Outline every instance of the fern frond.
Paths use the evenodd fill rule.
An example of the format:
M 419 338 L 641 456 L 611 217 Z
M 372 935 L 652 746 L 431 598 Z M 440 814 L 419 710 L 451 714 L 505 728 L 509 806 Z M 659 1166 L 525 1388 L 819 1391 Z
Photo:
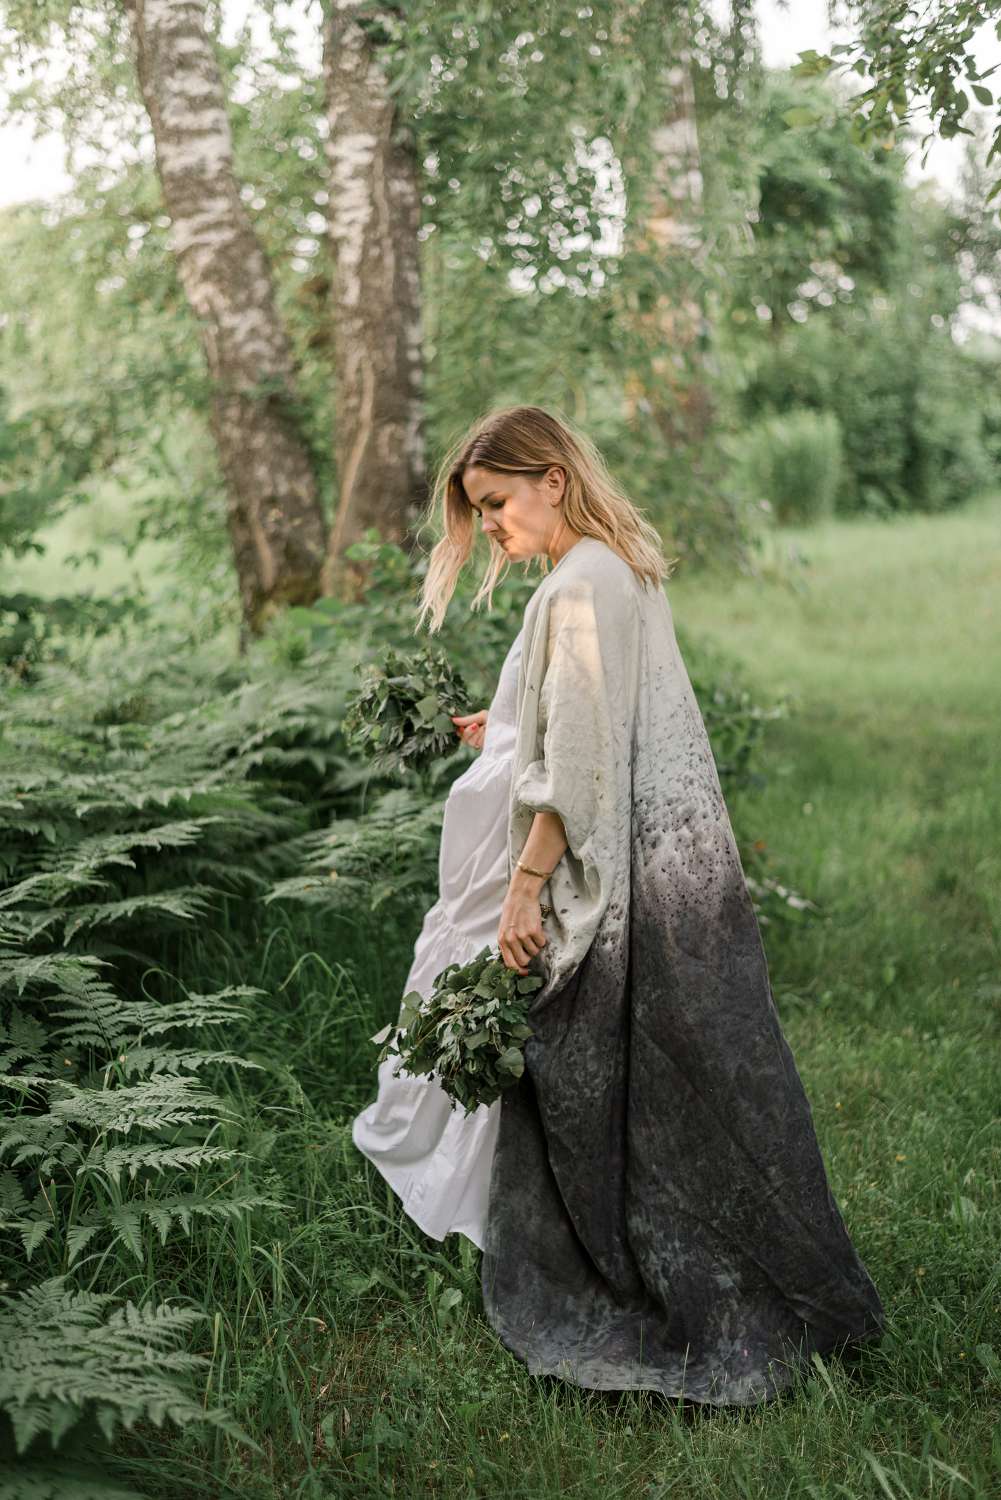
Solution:
M 246 1007 L 232 1002 L 238 999 L 255 997 L 268 993 L 264 988 L 248 985 L 234 985 L 208 995 L 188 990 L 185 1000 L 170 1003 L 130 1002 L 129 1020 L 143 1035 L 150 1036 L 181 1028 L 190 1029 L 226 1024 L 246 1018 Z
M 138 913 L 155 912 L 185 920 L 192 920 L 207 913 L 209 909 L 206 896 L 216 894 L 209 889 L 195 886 L 142 894 L 113 901 L 78 906 L 19 911 L 8 914 L 11 923 L 24 941 L 32 941 L 61 924 L 63 941 L 67 943 L 80 931 L 133 917 Z
M 10 1156 L 11 1167 L 15 1167 L 25 1162 L 33 1162 L 40 1175 L 51 1174 L 58 1165 L 71 1169 L 76 1168 L 85 1154 L 84 1146 L 78 1142 L 67 1140 L 64 1126 L 50 1114 L 23 1114 L 10 1125 L 0 1124 L 0 1157 Z
M 134 1129 L 158 1129 L 191 1124 L 199 1121 L 235 1118 L 231 1110 L 219 1096 L 205 1089 L 197 1079 L 179 1076 L 158 1075 L 151 1079 L 107 1090 L 98 1090 L 79 1087 L 63 1079 L 57 1079 L 53 1085 L 49 1119 L 55 1124 L 83 1126 L 99 1132 L 114 1131 L 125 1133 Z
M 232 1002 L 231 997 L 257 996 L 267 992 L 256 986 L 233 986 L 215 995 L 203 996 L 191 993 L 183 1001 L 164 1003 L 124 1000 L 99 978 L 71 970 L 57 974 L 63 988 L 46 1003 L 49 1013 L 65 1023 L 54 1028 L 62 1047 L 87 1046 L 106 1049 L 116 1056 L 144 1036 L 156 1036 L 178 1030 L 192 1030 L 228 1024 L 245 1018 L 247 1008 Z M 2 963 L 0 965 L 0 988 L 3 981 Z
M 283 1201 L 264 1194 L 244 1192 L 226 1198 L 195 1194 L 176 1195 L 172 1198 L 135 1200 L 128 1208 L 137 1221 L 147 1218 L 159 1232 L 162 1244 L 166 1242 L 171 1227 L 177 1224 L 185 1234 L 189 1234 L 193 1219 L 198 1217 L 211 1219 L 218 1222 L 237 1221 L 252 1210 L 263 1207 L 279 1209 L 288 1207 Z M 112 1223 L 117 1223 L 116 1218 L 112 1215 Z
M 208 1163 L 230 1160 L 248 1154 L 237 1150 L 202 1144 L 167 1147 L 153 1143 L 116 1147 L 106 1152 L 90 1153 L 83 1166 L 95 1170 L 117 1181 L 125 1170 L 133 1180 L 140 1170 L 151 1169 L 160 1174 L 167 1170 L 186 1168 L 193 1170 Z
M 28 1201 L 20 1181 L 11 1170 L 0 1171 L 0 1216 L 5 1215 L 21 1216 L 26 1210 L 28 1205 Z
M 85 977 L 91 977 L 86 971 L 108 967 L 106 961 L 93 955 L 81 955 L 50 952 L 38 955 L 26 954 L 10 940 L 14 937 L 8 921 L 3 922 L 4 941 L 0 946 L 0 989 L 12 987 L 20 996 L 29 985 L 47 985 L 69 989 Z
M 125 1076 L 169 1074 L 175 1075 L 183 1071 L 193 1072 L 210 1064 L 223 1064 L 246 1069 L 264 1071 L 263 1065 L 229 1052 L 220 1051 L 172 1050 L 132 1045 L 120 1055 L 125 1059 L 121 1064 Z
M 110 864 L 135 868 L 135 861 L 129 856 L 136 849 L 162 850 L 188 847 L 199 841 L 204 828 L 222 821 L 218 814 L 203 817 L 174 821 L 143 829 L 135 829 L 119 834 L 104 833 L 83 838 L 68 849 L 54 851 L 43 859 L 44 868 L 53 873 L 60 871 L 66 874 L 86 874 Z
M 18 1465 L 17 1470 L 5 1476 L 0 1473 L 0 1500 L 148 1500 L 139 1491 L 124 1485 L 96 1466 L 74 1459 L 63 1461 L 26 1461 Z
M 47 898 L 59 900 L 83 890 L 111 888 L 111 882 L 93 875 L 74 875 L 58 871 L 35 873 L 13 884 L 0 893 L 0 910 L 9 910 L 22 907 L 27 903 Z
M 0 1407 L 10 1417 L 18 1453 L 23 1453 L 40 1431 L 51 1433 L 53 1445 L 86 1413 L 94 1416 L 109 1443 L 122 1426 L 129 1428 L 141 1417 L 161 1426 L 168 1419 L 180 1426 L 208 1423 L 246 1440 L 226 1411 L 206 1409 L 189 1394 L 190 1377 L 206 1365 L 205 1359 L 178 1348 L 193 1326 L 204 1319 L 205 1313 L 166 1304 L 109 1308 L 110 1294 L 68 1290 L 65 1277 L 58 1275 L 12 1296 L 0 1296 L 0 1345 L 5 1349 L 0 1369 Z
M 0 1076 L 11 1074 L 16 1066 L 27 1063 L 37 1066 L 47 1065 L 51 1055 L 50 1038 L 37 1018 L 27 1015 L 18 1006 L 13 1006 L 7 1016 L 6 1021 L 0 1016 Z
M 394 895 L 431 887 L 435 882 L 444 804 L 410 788 L 393 788 L 377 797 L 361 819 L 340 819 L 330 827 L 307 834 L 297 841 L 304 873 L 276 882 L 263 898 L 267 903 L 286 898 L 343 910 L 364 906 L 373 912 Z

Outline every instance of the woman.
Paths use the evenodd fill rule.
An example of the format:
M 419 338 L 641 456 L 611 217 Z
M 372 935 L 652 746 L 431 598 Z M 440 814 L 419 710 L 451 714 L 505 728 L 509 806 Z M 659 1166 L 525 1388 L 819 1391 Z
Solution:
M 421 1133 L 420 1190 L 435 1201 L 445 1181 L 475 1184 L 485 1310 L 499 1337 L 530 1369 L 599 1389 L 644 1388 L 728 1406 L 766 1400 L 787 1386 L 810 1355 L 856 1347 L 881 1332 L 883 1309 L 830 1192 L 806 1096 L 779 1023 L 758 928 L 703 722 L 678 648 L 661 580 L 667 571 L 657 534 L 610 477 L 592 443 L 538 407 L 514 407 L 485 417 L 448 457 L 433 495 L 444 534 L 430 555 L 420 614 L 438 628 L 479 522 L 491 541 L 492 562 L 475 603 L 489 594 L 507 562 L 545 556 L 551 565 L 529 601 L 517 647 L 517 681 L 509 655 L 495 701 L 510 750 L 505 869 L 497 830 L 478 829 L 494 860 L 488 882 L 472 885 L 468 916 L 451 880 L 469 852 L 461 822 L 479 803 L 498 816 L 493 766 L 478 790 L 473 767 L 450 793 L 442 842 L 442 897 L 454 896 L 454 961 L 490 888 L 499 908 L 495 938 L 505 963 L 523 973 L 535 965 L 546 981 L 533 997 L 524 1077 L 489 1110 L 443 1119 L 441 1150 Z M 386 1171 L 393 1150 L 407 1152 L 406 1118 L 436 1108 L 434 1085 L 414 1080 L 418 1094 L 394 1095 L 381 1077 L 379 1097 L 354 1139 Z M 397 1131 L 381 1161 L 379 1130 L 391 1118 Z M 485 758 L 493 748 L 494 703 L 486 718 Z M 474 744 L 479 715 L 459 727 Z

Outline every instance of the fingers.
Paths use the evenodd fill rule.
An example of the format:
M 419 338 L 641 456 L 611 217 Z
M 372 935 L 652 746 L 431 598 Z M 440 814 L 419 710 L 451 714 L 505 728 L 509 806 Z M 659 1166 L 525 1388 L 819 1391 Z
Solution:
M 506 967 L 516 970 L 520 975 L 525 975 L 528 971 L 524 964 L 514 958 L 506 941 L 499 941 L 499 949 Z
M 541 929 L 531 930 L 519 936 L 512 928 L 503 936 L 498 938 L 498 946 L 505 963 L 508 967 L 517 969 L 522 973 L 527 973 L 527 964 L 547 944 L 547 939 Z
M 477 749 L 481 749 L 484 742 L 488 715 L 488 710 L 482 710 L 474 713 L 462 715 L 453 714 L 451 717 L 456 726 L 458 735 L 467 743 Z

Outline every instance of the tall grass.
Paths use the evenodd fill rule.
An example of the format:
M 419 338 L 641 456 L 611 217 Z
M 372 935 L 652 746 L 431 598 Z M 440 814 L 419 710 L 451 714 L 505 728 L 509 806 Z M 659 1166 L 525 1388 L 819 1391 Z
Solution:
M 788 878 L 820 904 L 821 920 L 765 928 L 777 1000 L 810 1097 L 833 1188 L 890 1313 L 889 1335 L 852 1370 L 819 1361 L 795 1393 L 761 1410 L 686 1412 L 648 1393 L 600 1394 L 529 1376 L 483 1321 L 476 1250 L 459 1235 L 438 1243 L 419 1231 L 350 1140 L 350 1118 L 374 1093 L 372 1033 L 395 1014 L 427 894 L 352 916 L 332 906 L 254 902 L 243 887 L 219 894 L 209 920 L 179 921 L 170 946 L 170 969 L 204 996 L 251 984 L 259 992 L 252 1007 L 226 1020 L 225 1047 L 258 1068 L 230 1067 L 212 1078 L 240 1122 L 238 1147 L 256 1163 L 255 1187 L 271 1199 L 218 1234 L 173 1235 L 156 1255 L 156 1295 L 208 1314 L 191 1350 L 202 1357 L 203 1406 L 228 1415 L 211 1427 L 158 1428 L 146 1413 L 116 1438 L 111 1468 L 119 1488 L 152 1496 L 333 1497 L 669 1497 L 969 1497 L 990 1500 L 1001 1490 L 1001 1281 L 998 1276 L 1001 986 L 997 983 L 1000 803 L 994 781 L 1000 683 L 988 665 L 999 644 L 997 505 L 883 526 L 837 522 L 775 536 L 783 551 L 756 581 L 677 580 L 668 586 L 678 624 L 741 658 L 757 697 L 792 694 L 794 713 L 767 726 L 766 784 L 733 788 L 733 810 L 744 833 L 768 845 Z M 134 1290 L 144 1293 L 146 1268 L 136 1267 Z

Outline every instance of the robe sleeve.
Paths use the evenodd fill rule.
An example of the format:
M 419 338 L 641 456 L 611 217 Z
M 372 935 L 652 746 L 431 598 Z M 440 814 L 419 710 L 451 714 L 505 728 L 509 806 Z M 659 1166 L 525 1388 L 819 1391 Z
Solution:
M 638 611 L 630 596 L 591 579 L 578 579 L 554 592 L 548 609 L 545 668 L 538 694 L 534 759 L 523 766 L 512 787 L 515 813 L 529 818 L 539 811 L 557 812 L 565 829 L 570 854 L 580 863 L 582 883 L 594 897 L 610 884 L 608 873 L 615 858 L 621 817 L 628 817 L 630 758 L 639 626 Z

